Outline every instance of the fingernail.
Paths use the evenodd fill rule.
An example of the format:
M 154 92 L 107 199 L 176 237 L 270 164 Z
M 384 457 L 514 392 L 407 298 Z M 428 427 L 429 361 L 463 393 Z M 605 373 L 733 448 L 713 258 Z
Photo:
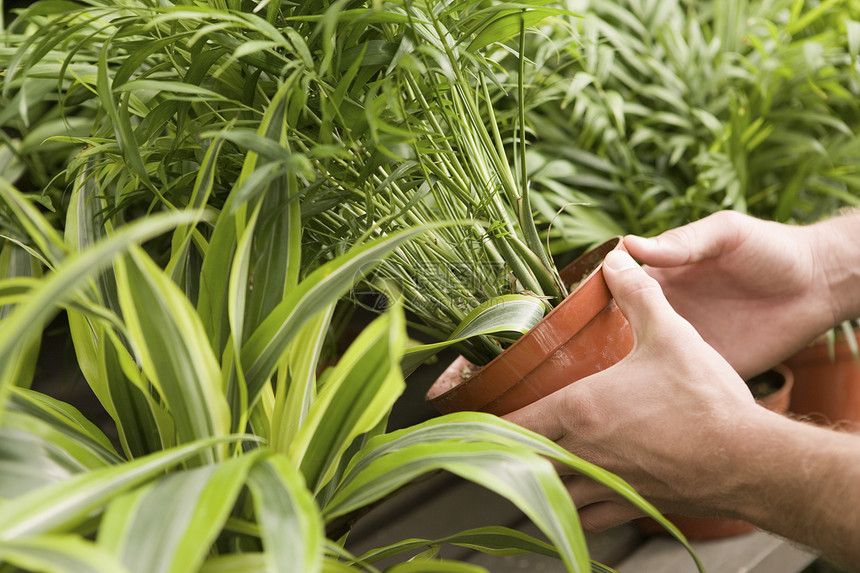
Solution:
M 627 252 L 616 250 L 607 254 L 604 261 L 604 266 L 617 271 L 638 267 L 638 265 L 632 257 Z
M 641 245 L 656 245 L 657 243 L 656 239 L 654 238 L 643 237 L 635 235 L 629 235 L 624 237 L 624 242 L 628 244 L 631 243 L 638 243 Z

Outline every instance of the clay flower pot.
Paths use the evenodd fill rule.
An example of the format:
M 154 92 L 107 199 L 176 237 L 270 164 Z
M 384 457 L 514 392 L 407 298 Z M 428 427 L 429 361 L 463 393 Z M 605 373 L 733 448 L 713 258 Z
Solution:
M 607 368 L 620 360 L 629 353 L 633 345 L 633 335 L 628 323 L 613 300 L 603 277 L 602 260 L 613 249 L 624 249 L 621 237 L 616 237 L 582 255 L 559 273 L 564 283 L 580 285 L 536 325 L 491 362 L 483 367 L 476 367 L 461 357 L 454 361 L 427 392 L 426 399 L 443 413 L 468 410 L 481 411 L 502 415 L 523 407 L 577 380 Z
M 784 365 L 778 365 L 772 369 L 751 379 L 747 383 L 759 403 L 770 410 L 779 413 L 787 412 L 795 378 L 791 369 Z M 674 515 L 665 515 L 689 540 L 703 540 L 727 538 L 752 532 L 756 530 L 755 526 L 745 521 L 725 518 L 692 518 Z M 669 535 L 661 525 L 649 518 L 642 518 L 635 520 L 638 529 L 647 535 Z
M 827 342 L 822 339 L 802 350 L 785 362 L 795 373 L 795 385 L 791 397 L 790 411 L 816 423 L 853 431 L 860 431 L 860 364 L 854 358 L 847 342 L 841 337 L 836 341 L 834 358 L 831 359 Z M 860 327 L 853 331 L 860 340 Z

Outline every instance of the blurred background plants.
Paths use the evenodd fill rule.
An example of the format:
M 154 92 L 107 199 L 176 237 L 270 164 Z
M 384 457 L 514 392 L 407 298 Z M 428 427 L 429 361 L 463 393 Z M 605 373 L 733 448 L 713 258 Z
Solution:
M 555 213 L 567 205 L 585 203 L 601 217 L 608 234 L 620 231 L 651 235 L 696 220 L 720 209 L 733 209 L 771 220 L 806 223 L 831 215 L 841 206 L 860 204 L 858 169 L 858 51 L 860 44 L 859 4 L 855 1 L 739 0 L 720 2 L 621 0 L 610 2 L 571 0 L 565 6 L 583 17 L 546 30 L 547 41 L 535 40 L 528 55 L 537 63 L 532 67 L 529 120 L 533 141 L 530 165 L 540 212 L 550 229 L 553 251 L 561 252 L 590 241 L 579 220 Z

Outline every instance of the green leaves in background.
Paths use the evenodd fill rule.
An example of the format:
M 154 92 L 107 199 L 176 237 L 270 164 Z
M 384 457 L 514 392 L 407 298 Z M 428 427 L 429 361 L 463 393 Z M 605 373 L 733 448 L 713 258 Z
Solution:
M 495 42 L 504 42 L 519 35 L 523 27 L 530 28 L 538 25 L 551 15 L 571 14 L 570 12 L 553 8 L 536 8 L 532 6 L 538 2 L 530 3 L 522 3 L 523 7 L 501 10 L 491 19 L 483 23 L 467 47 L 468 51 L 477 51 Z M 539 2 L 539 4 L 547 4 L 550 2 Z

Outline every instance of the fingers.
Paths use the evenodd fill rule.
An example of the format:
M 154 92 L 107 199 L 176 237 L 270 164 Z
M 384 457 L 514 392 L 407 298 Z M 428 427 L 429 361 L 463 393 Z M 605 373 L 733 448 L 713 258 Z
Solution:
M 630 323 L 634 333 L 641 334 L 648 328 L 664 322 L 666 316 L 676 316 L 666 299 L 658 283 L 643 270 L 628 254 L 621 251 L 611 251 L 604 260 L 604 276 L 613 297 L 624 315 Z
M 658 267 L 672 267 L 695 263 L 717 256 L 729 247 L 737 242 L 740 229 L 746 225 L 746 217 L 738 213 L 725 211 L 717 213 L 699 221 L 665 232 L 655 238 L 644 238 L 631 235 L 624 238 L 625 246 L 632 256 L 649 266 Z
M 632 506 L 613 503 L 615 502 L 602 502 L 596 504 L 590 505 L 579 510 L 579 515 L 580 521 L 584 530 L 590 532 L 597 533 L 628 522 L 634 519 L 645 516 L 644 513 Z
M 574 503 L 577 508 L 583 508 L 595 504 L 603 502 L 620 502 L 622 499 L 617 493 L 608 487 L 588 477 L 578 474 L 563 476 L 562 479 Z
M 628 503 L 611 489 L 583 476 L 564 478 L 565 484 L 578 511 L 583 528 L 588 531 L 598 532 L 642 516 L 645 514 Z

